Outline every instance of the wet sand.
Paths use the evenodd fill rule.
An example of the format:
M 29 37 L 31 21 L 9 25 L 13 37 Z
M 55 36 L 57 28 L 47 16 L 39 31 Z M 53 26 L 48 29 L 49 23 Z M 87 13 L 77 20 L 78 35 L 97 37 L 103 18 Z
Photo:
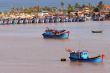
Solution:
M 89 22 L 79 23 L 71 23 L 53 24 L 49 25 L 51 24 L 34 25 L 36 24 L 28 25 L 8 25 L 2 26 L 4 25 L 0 25 L 0 73 L 109 73 L 110 71 L 110 55 L 109 57 L 110 49 L 110 37 L 109 39 L 110 33 L 110 23 L 109 21 L 99 22 L 95 22 L 87 21 Z M 84 63 L 74 62 L 70 62 L 68 58 L 69 54 L 65 51 L 65 48 L 74 48 L 74 50 L 85 49 L 87 49 L 92 56 L 102 54 L 102 53 L 105 54 L 104 64 L 100 63 L 96 64 L 97 63 Z M 70 31 L 70 35 L 69 39 L 47 39 L 43 39 L 42 35 L 40 35 L 44 32 L 45 28 L 46 27 L 54 27 L 60 29 L 66 29 Z M 103 33 L 99 33 L 95 34 L 91 33 L 91 30 L 103 30 Z M 60 59 L 64 57 L 68 59 L 67 60 L 66 62 L 61 62 Z

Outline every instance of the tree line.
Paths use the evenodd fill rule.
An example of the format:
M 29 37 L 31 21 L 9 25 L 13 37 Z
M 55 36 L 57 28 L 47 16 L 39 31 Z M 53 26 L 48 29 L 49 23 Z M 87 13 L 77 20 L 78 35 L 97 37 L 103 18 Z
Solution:
M 103 9 L 104 3 L 103 1 L 99 1 L 95 6 L 90 3 L 86 4 L 84 4 L 76 3 L 72 5 L 73 4 L 68 4 L 66 8 L 65 9 L 65 5 L 64 0 L 61 0 L 60 5 L 61 7 L 60 8 L 56 7 L 51 7 L 47 6 L 43 7 L 39 5 L 40 6 L 35 6 L 27 8 L 13 8 L 8 11 L 8 12 L 13 13 L 30 13 L 28 14 L 33 13 L 44 11 L 55 12 L 59 11 L 66 12 L 71 13 L 69 12 L 77 11 L 79 9 L 80 11 L 80 8 L 83 8 L 87 6 L 88 7 L 92 10 L 90 11 L 99 12 Z

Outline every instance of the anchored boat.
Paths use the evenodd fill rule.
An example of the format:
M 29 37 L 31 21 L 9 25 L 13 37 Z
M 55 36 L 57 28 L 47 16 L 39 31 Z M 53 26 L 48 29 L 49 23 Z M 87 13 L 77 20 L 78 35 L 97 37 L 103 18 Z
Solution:
M 92 33 L 102 33 L 104 31 L 100 30 L 93 30 Z
M 60 30 L 50 29 L 46 29 L 48 30 L 44 30 L 46 31 L 42 34 L 44 38 L 54 38 L 63 39 L 67 39 L 69 36 L 69 31 L 64 30 Z
M 84 51 L 71 52 L 73 51 L 69 50 L 70 54 L 69 58 L 71 61 L 75 61 L 86 62 L 93 62 L 98 63 L 103 62 L 103 59 L 104 55 L 102 55 L 104 54 L 93 57 L 89 57 L 88 51 L 82 50 Z

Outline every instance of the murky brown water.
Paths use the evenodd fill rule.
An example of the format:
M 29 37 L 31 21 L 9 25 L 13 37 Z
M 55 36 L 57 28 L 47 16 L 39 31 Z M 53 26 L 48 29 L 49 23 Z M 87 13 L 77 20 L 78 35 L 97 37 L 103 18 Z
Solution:
M 35 25 L 36 24 L 30 25 L 10 25 L 0 26 L 0 73 L 109 73 L 110 71 L 110 55 L 109 57 L 110 51 L 110 21 L 105 21 L 103 22 L 93 22 L 75 23 L 69 23 L 59 24 Z M 92 56 L 100 54 L 105 54 L 104 64 L 98 63 L 99 64 L 93 63 L 84 63 L 74 62 L 70 62 L 68 58 L 69 54 L 65 51 L 65 48 L 74 48 L 75 50 L 82 49 L 87 49 L 90 53 Z M 60 29 L 66 29 L 70 31 L 71 33 L 69 39 L 64 39 L 66 40 L 60 39 L 43 39 L 42 35 L 40 35 L 44 32 L 45 28 L 46 27 L 54 27 Z M 91 33 L 91 30 L 103 30 L 103 33 L 95 34 Z M 66 62 L 61 62 L 60 59 L 64 57 L 68 59 L 67 60 Z

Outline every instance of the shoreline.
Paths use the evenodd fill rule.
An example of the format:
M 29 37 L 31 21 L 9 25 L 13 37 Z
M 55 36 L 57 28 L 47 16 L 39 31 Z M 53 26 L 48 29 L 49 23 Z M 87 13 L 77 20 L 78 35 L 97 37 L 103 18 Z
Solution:
M 105 21 L 109 22 L 110 20 L 99 21 L 95 21 L 91 20 L 90 21 L 78 22 L 63 22 L 51 23 L 34 23 L 22 24 L 24 23 L 16 24 L 0 24 L 0 26 L 4 25 L 2 26 L 13 25 L 46 25 L 51 24 L 49 25 L 56 24 L 57 25 L 58 23 L 58 25 L 61 24 L 62 24 L 75 23 L 79 23 L 92 22 L 105 22 Z
M 51 19 L 53 20 L 49 19 L 48 20 L 46 19 L 4 19 L 0 20 L 0 25 L 16 25 L 25 24 L 23 25 L 32 24 L 58 24 L 61 23 L 59 24 L 68 23 L 75 23 L 80 22 L 81 23 L 89 21 L 99 22 L 100 21 L 110 21 L 110 20 L 98 19 L 94 19 L 86 20 L 86 18 L 81 18 L 83 17 L 79 18 L 75 18 L 61 19 Z

